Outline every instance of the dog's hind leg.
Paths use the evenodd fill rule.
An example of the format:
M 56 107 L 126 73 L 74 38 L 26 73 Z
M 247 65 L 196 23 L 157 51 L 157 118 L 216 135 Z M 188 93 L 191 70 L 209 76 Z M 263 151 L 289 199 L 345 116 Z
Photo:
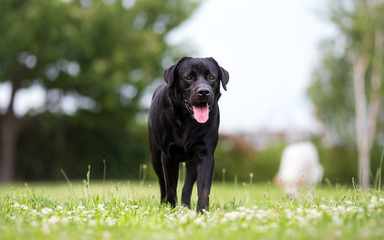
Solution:
M 153 168 L 157 175 L 159 180 L 160 190 L 161 199 L 161 203 L 165 203 L 165 194 L 166 196 L 165 182 L 162 165 L 161 160 L 161 151 L 156 148 L 152 147 L 151 148 L 151 157 Z
M 166 193 L 165 196 L 165 203 L 170 203 L 172 207 L 176 207 L 177 197 L 177 188 L 179 169 L 179 162 L 175 160 L 175 159 L 171 157 L 167 157 L 167 155 L 163 153 L 162 152 L 161 157 L 161 158 L 163 169 L 165 184 Z
M 190 208 L 190 203 L 193 186 L 197 178 L 197 165 L 196 161 L 190 161 L 186 163 L 186 176 L 184 186 L 182 192 L 182 198 L 181 203 L 189 208 Z

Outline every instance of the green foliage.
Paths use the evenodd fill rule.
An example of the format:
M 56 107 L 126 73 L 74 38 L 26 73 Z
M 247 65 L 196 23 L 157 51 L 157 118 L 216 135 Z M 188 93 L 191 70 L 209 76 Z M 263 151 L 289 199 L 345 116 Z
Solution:
M 320 161 L 324 168 L 324 174 L 323 183 L 329 181 L 335 184 L 343 184 L 352 185 L 352 179 L 357 179 L 357 154 L 355 148 L 351 148 L 338 145 L 338 146 L 327 147 L 319 142 L 317 145 Z
M 280 140 L 259 151 L 257 161 L 258 165 L 256 169 L 255 170 L 255 180 L 257 181 L 261 181 L 264 177 L 264 181 L 272 181 L 274 177 L 278 171 L 282 154 L 284 149 L 287 145 L 286 141 Z
M 278 170 L 281 154 L 284 147 L 284 143 L 280 142 L 273 144 L 262 150 L 258 151 L 242 136 L 220 136 L 219 143 L 215 153 L 216 162 L 214 174 L 214 180 L 222 180 L 223 170 L 225 168 L 225 181 L 232 182 L 236 181 L 249 183 L 251 172 L 253 175 L 253 181 L 271 181 Z
M 373 1 L 361 0 L 357 1 L 345 0 L 340 1 L 332 1 L 329 5 L 329 18 L 341 32 L 348 42 L 346 42 L 344 47 L 349 50 L 353 50 L 357 54 L 371 55 L 370 57 L 375 54 L 373 42 L 377 31 L 384 31 L 384 18 L 382 13 L 384 9 L 384 4 L 379 1 Z
M 384 5 L 382 1 L 357 1 L 343 0 L 329 2 L 329 20 L 338 30 L 337 36 L 323 42 L 320 48 L 322 55 L 319 65 L 313 74 L 312 82 L 308 89 L 308 95 L 315 107 L 316 115 L 325 127 L 326 140 L 331 147 L 330 152 L 325 155 L 326 162 L 330 160 L 328 156 L 334 156 L 336 161 L 332 163 L 338 167 L 334 168 L 328 165 L 329 173 L 339 169 L 343 178 L 349 178 L 345 172 L 355 168 L 360 184 L 368 184 L 369 180 L 362 177 L 368 177 L 369 168 L 363 168 L 364 172 L 358 171 L 354 164 L 357 158 L 360 166 L 371 165 L 373 177 L 379 165 L 377 153 L 381 151 L 374 148 L 371 153 L 372 144 L 381 144 L 383 139 L 382 135 L 384 123 L 383 113 L 379 110 L 383 102 L 384 95 L 383 80 L 384 55 L 381 49 L 384 33 L 384 19 L 383 15 Z M 355 152 L 356 144 L 361 151 Z M 373 161 L 369 163 L 370 156 Z M 367 148 L 366 152 L 361 150 Z
M 10 80 L 17 71 L 24 80 L 34 81 L 38 80 L 45 88 L 59 88 L 63 90 L 74 89 L 80 94 L 92 97 L 99 94 L 92 93 L 90 85 L 96 84 L 95 88 L 101 88 L 103 93 L 108 93 L 105 89 L 116 91 L 116 84 L 129 83 L 135 83 L 135 87 L 143 87 L 147 85 L 156 77 L 161 76 L 161 63 L 167 48 L 164 38 L 165 34 L 182 22 L 192 11 L 196 4 L 189 1 L 164 0 L 160 1 L 137 1 L 131 8 L 125 9 L 120 1 L 89 1 L 89 5 L 84 6 L 85 1 L 35 0 L 21 1 L 5 0 L 1 2 L 0 29 L 3 33 L 7 33 L 0 43 L 0 65 L 1 81 Z M 20 60 L 22 52 L 36 57 L 36 66 L 31 66 Z M 79 64 L 80 70 L 77 74 L 69 69 L 68 62 Z M 138 78 L 129 77 L 133 70 L 140 70 Z
M 33 0 L 23 1 L 5 0 L 0 2 L 0 30 L 3 34 L 0 43 L 0 82 L 11 82 L 15 88 L 17 80 L 21 82 L 21 89 L 36 85 L 46 89 L 46 103 L 40 108 L 31 110 L 26 116 L 30 120 L 27 126 L 23 121 L 23 130 L 19 138 L 16 173 L 19 179 L 52 179 L 62 178 L 60 168 L 64 169 L 70 177 L 83 178 L 82 168 L 91 164 L 97 174 L 102 172 L 102 160 L 107 159 L 107 175 L 117 178 L 136 178 L 139 164 L 147 161 L 146 127 L 141 119 L 146 110 L 146 105 L 142 101 L 148 87 L 153 81 L 162 77 L 164 65 L 179 57 L 174 54 L 181 51 L 176 47 L 168 46 L 165 40 L 166 34 L 176 27 L 190 15 L 197 5 L 199 1 L 185 0 L 144 0 L 131 2 L 118 0 L 104 1 L 99 0 L 89 1 Z M 63 103 L 69 100 L 75 103 L 68 109 L 63 107 Z
M 312 82 L 308 89 L 308 95 L 314 104 L 317 118 L 323 122 L 327 130 L 334 142 L 349 145 L 349 148 L 355 141 L 355 103 L 353 85 L 353 59 L 358 56 L 362 56 L 368 61 L 368 68 L 365 75 L 365 82 L 367 99 L 368 103 L 373 96 L 384 96 L 383 83 L 380 91 L 373 91 L 371 87 L 372 83 L 371 76 L 372 78 L 373 60 L 375 57 L 384 59 L 384 54 L 375 50 L 375 39 L 376 35 L 384 32 L 384 18 L 382 13 L 384 8 L 383 2 L 355 1 L 344 0 L 342 1 L 331 1 L 329 7 L 329 19 L 339 31 L 339 35 L 331 39 L 323 41 L 319 49 L 322 53 L 321 61 L 313 74 Z M 383 119 L 381 115 L 378 121 L 379 129 L 383 124 Z
M 312 76 L 312 82 L 307 91 L 308 95 L 315 107 L 315 114 L 318 119 L 323 122 L 331 136 L 334 142 L 350 145 L 355 144 L 355 116 L 353 88 L 353 83 L 351 74 L 352 70 L 352 65 L 345 55 L 338 56 L 340 55 L 335 52 L 337 41 L 324 41 L 320 49 L 323 56 L 322 61 L 319 66 L 314 72 Z
M 262 149 L 256 150 L 250 143 L 245 140 L 243 136 L 221 136 L 215 155 L 216 157 L 216 163 L 214 175 L 215 181 L 223 181 L 223 174 L 222 170 L 225 169 L 225 183 L 234 183 L 236 180 L 240 184 L 244 182 L 248 184 L 250 181 L 250 173 L 253 173 L 253 181 L 258 182 L 265 182 L 272 181 L 279 168 L 280 161 L 282 153 L 288 142 L 283 139 L 273 142 Z M 319 137 L 315 137 L 311 139 L 318 151 L 320 163 L 324 166 L 324 172 L 323 183 L 328 181 L 334 184 L 352 185 L 352 179 L 357 179 L 357 151 L 354 146 L 344 145 L 331 145 L 327 144 Z M 381 144 L 376 144 L 373 149 L 371 156 L 372 182 L 374 182 L 374 178 L 380 165 L 381 155 L 383 150 Z
M 124 124 L 112 124 L 109 126 L 92 126 L 92 124 L 80 124 L 70 116 L 57 117 L 52 115 L 48 118 L 41 119 L 44 123 L 39 122 L 35 125 L 34 129 L 27 130 L 20 138 L 20 145 L 23 151 L 19 152 L 17 170 L 18 174 L 16 177 L 23 179 L 64 179 L 59 169 L 64 169 L 70 178 L 85 178 L 84 170 L 90 164 L 93 170 L 93 177 L 101 179 L 103 175 L 103 171 L 104 165 L 102 160 L 105 159 L 107 166 L 107 177 L 112 178 L 138 179 L 138 166 L 149 158 L 147 146 L 146 125 L 127 126 Z M 34 132 L 40 132 L 39 141 L 34 140 Z M 49 143 L 48 147 L 43 149 L 41 144 Z M 37 154 L 32 154 L 36 149 L 41 149 Z
M 314 104 L 316 109 L 316 115 L 325 125 L 334 137 L 339 141 L 349 144 L 354 143 L 355 101 L 353 91 L 353 66 L 352 59 L 357 55 L 362 55 L 367 58 L 369 65 L 366 75 L 367 94 L 369 99 L 372 95 L 378 93 L 370 91 L 370 80 L 372 73 L 372 60 L 376 55 L 384 59 L 384 55 L 374 50 L 375 35 L 384 31 L 384 19 L 382 13 L 384 8 L 384 4 L 376 2 L 371 4 L 366 1 L 350 1 L 336 1 L 330 2 L 329 11 L 329 19 L 338 29 L 340 33 L 337 37 L 323 41 L 319 49 L 322 53 L 321 61 L 313 74 L 312 83 L 308 89 L 308 95 Z

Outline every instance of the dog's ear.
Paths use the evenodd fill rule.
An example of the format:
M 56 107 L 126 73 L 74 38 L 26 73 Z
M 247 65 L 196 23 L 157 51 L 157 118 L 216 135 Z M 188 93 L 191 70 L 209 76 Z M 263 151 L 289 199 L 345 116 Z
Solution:
M 226 86 L 229 80 L 229 75 L 228 70 L 227 72 L 224 68 L 220 67 L 221 73 L 221 79 L 222 85 L 225 91 L 227 91 L 227 90 Z
M 225 69 L 218 65 L 218 64 L 214 58 L 210 57 L 211 58 L 207 58 L 214 62 L 217 66 L 219 70 L 220 76 L 220 80 L 222 84 L 224 90 L 227 91 L 227 90 L 226 86 L 229 80 L 229 75 L 228 71 L 225 70 Z
M 173 65 L 164 71 L 164 79 L 167 84 L 168 89 L 169 88 L 173 85 L 174 79 L 174 71 L 176 67 L 176 63 L 175 65 Z
M 170 67 L 164 71 L 164 79 L 167 84 L 167 87 L 170 88 L 173 86 L 175 78 L 176 70 L 179 64 L 184 60 L 189 58 L 191 57 L 182 57 L 178 62 Z

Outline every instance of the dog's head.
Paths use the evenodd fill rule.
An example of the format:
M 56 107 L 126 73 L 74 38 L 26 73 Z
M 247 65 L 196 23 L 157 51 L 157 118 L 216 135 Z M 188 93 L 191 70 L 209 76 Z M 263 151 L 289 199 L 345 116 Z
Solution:
M 226 90 L 226 86 L 229 80 L 229 75 L 227 71 L 218 65 L 218 63 L 212 58 L 199 58 L 183 57 L 174 65 L 165 70 L 164 75 L 165 80 L 167 83 L 168 88 L 172 88 L 179 103 L 181 102 L 196 121 L 200 123 L 204 123 L 208 121 L 209 117 L 209 113 L 214 105 L 218 100 L 220 96 L 220 81 L 225 91 Z

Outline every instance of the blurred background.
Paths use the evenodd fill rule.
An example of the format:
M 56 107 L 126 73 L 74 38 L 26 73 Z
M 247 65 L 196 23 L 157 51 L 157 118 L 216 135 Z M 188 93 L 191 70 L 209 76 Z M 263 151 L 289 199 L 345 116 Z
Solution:
M 352 185 L 352 178 L 361 180 L 361 169 L 372 185 L 382 171 L 381 164 L 384 138 L 383 89 L 384 49 L 384 2 L 379 0 L 294 1 L 209 0 L 1 0 L 0 7 L 0 182 L 36 180 L 64 180 L 61 169 L 72 179 L 84 179 L 90 164 L 93 179 L 102 179 L 105 159 L 107 179 L 156 179 L 151 166 L 147 144 L 147 112 L 154 89 L 163 81 L 163 71 L 183 56 L 214 57 L 230 74 L 229 84 L 220 101 L 221 118 L 220 139 L 216 152 L 215 180 L 248 181 L 251 172 L 254 181 L 271 182 L 278 169 L 281 155 L 285 146 L 292 142 L 310 140 L 317 146 L 327 182 Z

